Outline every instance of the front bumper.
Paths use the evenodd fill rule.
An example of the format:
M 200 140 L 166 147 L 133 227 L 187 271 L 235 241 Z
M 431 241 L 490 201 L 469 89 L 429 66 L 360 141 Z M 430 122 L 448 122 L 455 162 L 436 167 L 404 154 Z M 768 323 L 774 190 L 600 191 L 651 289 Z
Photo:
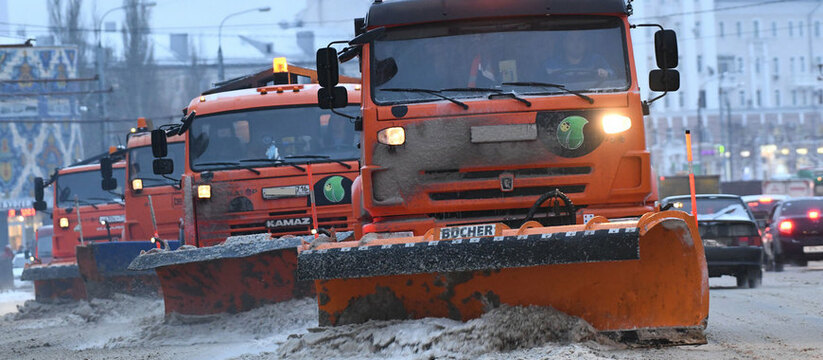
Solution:
M 751 247 L 735 246 L 724 247 L 714 246 L 707 246 L 705 249 L 705 254 L 710 277 L 718 277 L 724 275 L 738 275 L 742 270 L 753 267 L 759 268 L 762 264 L 763 255 L 763 251 L 762 247 L 749 246 Z

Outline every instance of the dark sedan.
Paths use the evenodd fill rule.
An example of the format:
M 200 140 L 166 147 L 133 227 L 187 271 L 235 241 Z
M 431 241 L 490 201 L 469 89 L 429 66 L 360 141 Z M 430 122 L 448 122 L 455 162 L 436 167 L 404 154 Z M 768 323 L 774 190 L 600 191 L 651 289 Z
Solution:
M 790 262 L 800 266 L 806 266 L 809 260 L 823 260 L 823 217 L 823 197 L 808 197 L 806 198 L 794 198 L 780 202 L 773 210 L 767 221 L 767 226 L 764 237 L 764 242 L 768 252 L 772 254 L 774 270 L 781 271 L 784 264 Z
M 736 277 L 738 287 L 747 287 L 754 288 L 759 286 L 762 280 L 763 250 L 761 236 L 754 218 L 749 209 L 739 196 L 733 195 L 696 195 L 698 227 L 704 247 L 710 277 L 717 277 L 728 275 Z M 689 196 L 676 196 L 664 198 L 661 202 L 661 207 L 691 213 L 691 202 Z

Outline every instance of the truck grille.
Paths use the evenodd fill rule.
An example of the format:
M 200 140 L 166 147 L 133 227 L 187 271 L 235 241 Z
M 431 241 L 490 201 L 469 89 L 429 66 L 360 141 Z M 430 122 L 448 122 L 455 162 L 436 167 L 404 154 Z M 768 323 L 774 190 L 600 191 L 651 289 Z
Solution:
M 569 186 L 528 187 L 516 188 L 511 191 L 505 192 L 499 189 L 487 189 L 446 192 L 430 193 L 429 196 L 431 200 L 439 201 L 454 200 L 486 199 L 507 198 L 533 196 L 539 196 L 557 189 L 566 194 L 577 193 L 581 193 L 585 191 L 585 185 L 571 185 Z

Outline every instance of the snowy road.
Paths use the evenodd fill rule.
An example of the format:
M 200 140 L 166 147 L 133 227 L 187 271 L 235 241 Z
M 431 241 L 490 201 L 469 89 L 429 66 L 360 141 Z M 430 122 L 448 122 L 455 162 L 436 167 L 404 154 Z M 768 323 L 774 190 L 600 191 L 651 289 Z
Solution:
M 756 289 L 735 289 L 733 278 L 712 279 L 710 314 L 707 345 L 657 349 L 615 349 L 589 341 L 572 344 L 541 343 L 534 335 L 567 327 L 561 339 L 586 339 L 586 328 L 575 322 L 538 310 L 501 312 L 475 322 L 464 324 L 443 319 L 377 323 L 315 331 L 315 302 L 307 299 L 274 305 L 232 316 L 218 316 L 197 321 L 175 318 L 163 322 L 162 301 L 125 297 L 109 300 L 57 305 L 27 304 L 22 311 L 6 314 L 0 321 L 0 358 L 38 359 L 43 358 L 79 359 L 172 359 L 205 358 L 216 359 L 239 358 L 244 359 L 336 357 L 341 358 L 438 358 L 525 359 L 563 358 L 582 359 L 614 358 L 621 359 L 647 358 L 690 359 L 823 359 L 823 262 L 816 262 L 806 268 L 788 267 L 784 273 L 765 273 L 763 287 Z M 0 311 L 31 297 L 30 289 L 0 293 Z M 511 348 L 513 343 L 527 347 L 500 353 L 499 348 Z M 548 320 L 562 325 L 545 327 Z

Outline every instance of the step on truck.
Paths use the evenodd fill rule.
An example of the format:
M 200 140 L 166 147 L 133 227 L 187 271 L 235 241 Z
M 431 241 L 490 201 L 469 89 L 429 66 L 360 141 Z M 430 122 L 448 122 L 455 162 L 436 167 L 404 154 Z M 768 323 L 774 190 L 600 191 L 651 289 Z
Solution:
M 183 197 L 180 181 L 182 168 L 162 176 L 153 174 L 150 129 L 146 118 L 139 118 L 136 127 L 131 129 L 126 138 L 126 148 L 100 160 L 101 172 L 104 179 L 111 179 L 111 165 L 114 158 L 125 157 L 125 179 L 124 187 L 125 219 L 123 224 L 121 242 L 92 243 L 77 247 L 77 257 L 78 269 L 85 284 L 88 298 L 109 297 L 118 292 L 133 295 L 156 296 L 161 287 L 154 271 L 148 270 L 140 272 L 127 270 L 128 266 L 140 252 L 163 246 L 175 249 L 179 247 L 182 235 Z M 173 136 L 168 139 L 168 146 L 174 159 L 182 164 L 184 145 L 184 136 Z M 116 179 L 104 181 L 104 190 L 111 190 L 118 185 Z M 102 226 L 112 226 L 108 222 L 101 220 Z
M 358 35 L 339 52 L 330 47 L 318 51 L 319 106 L 332 108 L 344 105 L 348 90 L 335 85 L 338 62 L 360 56 L 362 76 L 362 117 L 354 120 L 361 132 L 362 168 L 353 190 L 358 234 L 350 241 L 300 247 L 298 278 L 316 280 L 320 325 L 340 325 L 378 319 L 444 317 L 466 321 L 502 304 L 550 306 L 583 319 L 612 338 L 630 343 L 653 345 L 704 343 L 708 306 L 708 284 L 705 258 L 694 218 L 684 212 L 656 210 L 649 153 L 646 148 L 643 117 L 653 99 L 642 101 L 632 49 L 632 35 L 642 35 L 628 19 L 632 9 L 621 0 L 487 1 L 394 0 L 373 2 L 365 18 L 354 20 Z M 676 34 L 661 27 L 653 37 L 658 68 L 649 74 L 650 89 L 663 93 L 679 88 Z
M 123 191 L 120 186 L 105 192 L 101 185 L 103 179 L 100 172 L 99 159 L 109 155 L 105 153 L 57 170 L 47 181 L 40 177 L 34 178 L 35 198 L 34 208 L 38 211 L 47 211 L 47 205 L 44 199 L 44 188 L 51 185 L 54 195 L 51 215 L 53 220 L 52 253 L 52 261 L 32 265 L 24 269 L 20 279 L 34 281 L 36 301 L 48 301 L 58 299 L 68 299 L 79 300 L 87 298 L 86 287 L 79 273 L 76 255 L 76 247 L 91 243 L 109 243 L 119 241 L 122 235 L 124 216 Z M 125 162 L 119 161 L 113 165 L 111 177 L 123 184 L 125 179 Z M 100 225 L 104 220 L 109 226 Z
M 161 282 L 166 312 L 193 315 L 245 311 L 261 305 L 314 294 L 313 282 L 295 282 L 296 246 L 324 233 L 323 238 L 342 239 L 352 229 L 351 184 L 359 172 L 357 137 L 347 118 L 317 107 L 316 71 L 287 64 L 283 57 L 273 61 L 273 69 L 226 82 L 194 99 L 185 109 L 186 116 L 181 125 L 155 130 L 153 137 L 156 173 L 162 173 L 173 167 L 183 169 L 182 186 L 184 194 L 184 227 L 186 244 L 198 248 L 141 255 L 129 267 L 135 270 L 156 270 Z M 339 113 L 359 114 L 359 79 L 343 78 L 351 95 Z M 185 137 L 185 155 L 182 161 L 170 161 L 171 149 L 162 144 L 170 133 Z

